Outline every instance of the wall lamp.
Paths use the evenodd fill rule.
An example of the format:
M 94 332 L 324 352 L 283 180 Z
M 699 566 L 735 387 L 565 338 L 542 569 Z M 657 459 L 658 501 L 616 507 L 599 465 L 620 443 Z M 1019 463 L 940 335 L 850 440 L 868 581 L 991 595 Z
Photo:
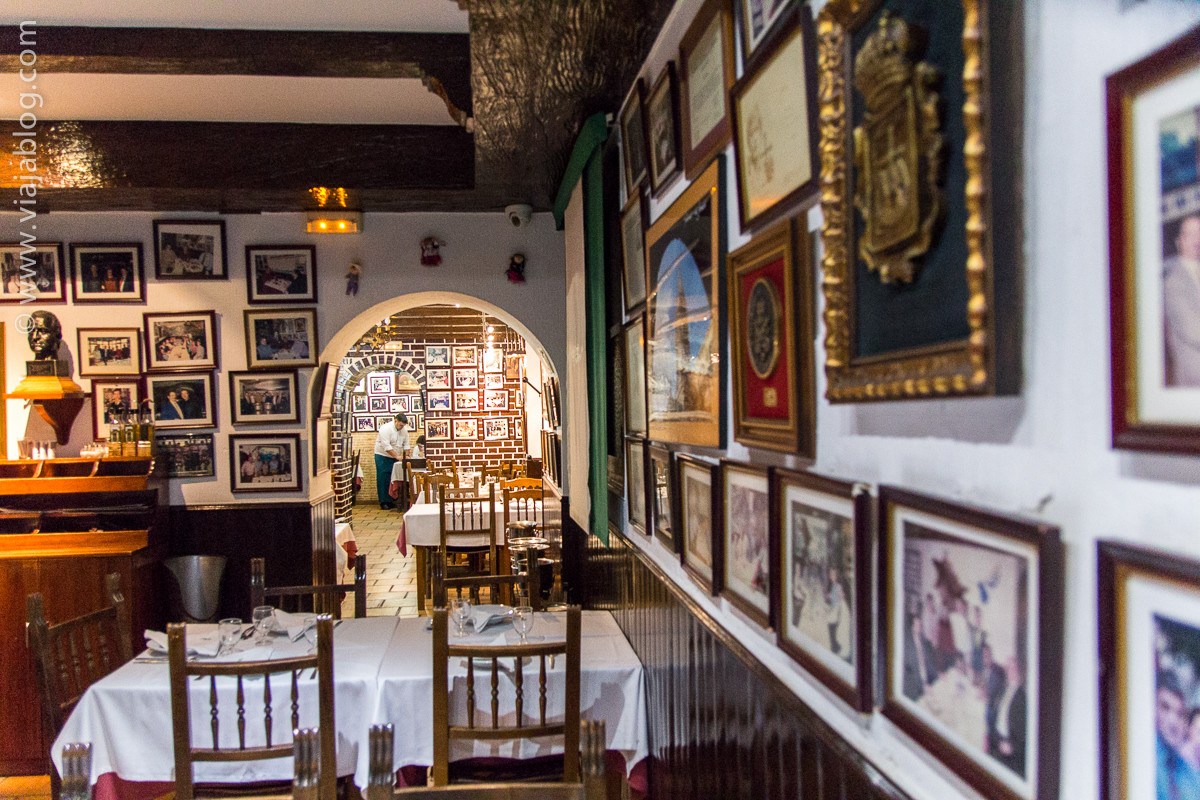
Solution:
M 326 233 L 333 234 L 360 233 L 363 228 L 362 212 L 352 211 L 319 210 L 306 212 L 306 232 L 316 234 Z

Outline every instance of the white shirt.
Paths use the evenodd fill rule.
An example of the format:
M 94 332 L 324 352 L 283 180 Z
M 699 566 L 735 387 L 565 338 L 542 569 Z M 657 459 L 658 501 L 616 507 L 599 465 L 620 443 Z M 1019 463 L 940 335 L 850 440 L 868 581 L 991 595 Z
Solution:
M 378 429 L 374 454 L 390 457 L 388 450 L 392 450 L 398 457 L 402 456 L 404 450 L 408 448 L 408 440 L 407 425 L 398 430 L 395 420 L 386 423 Z

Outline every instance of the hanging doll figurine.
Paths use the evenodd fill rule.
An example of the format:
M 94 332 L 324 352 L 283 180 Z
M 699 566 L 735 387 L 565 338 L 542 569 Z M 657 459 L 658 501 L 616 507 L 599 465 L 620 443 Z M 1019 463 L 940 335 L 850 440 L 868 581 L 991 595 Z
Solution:
M 421 263 L 425 266 L 435 266 L 440 265 L 442 261 L 439 250 L 440 246 L 445 246 L 445 242 L 438 239 L 436 237 L 430 236 L 422 240 L 420 244 L 421 250 Z
M 346 295 L 357 295 L 359 287 L 361 272 L 361 265 L 356 262 L 351 262 L 346 275 Z
M 525 256 L 521 253 L 516 253 L 511 256 L 510 263 L 506 271 L 506 275 L 509 281 L 515 283 L 525 283 L 524 271 L 525 267 Z

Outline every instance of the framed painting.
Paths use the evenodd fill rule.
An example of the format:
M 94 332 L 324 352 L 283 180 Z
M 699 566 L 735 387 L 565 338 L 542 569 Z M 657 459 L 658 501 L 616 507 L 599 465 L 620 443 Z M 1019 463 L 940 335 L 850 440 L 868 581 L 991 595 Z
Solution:
M 314 372 L 313 379 L 314 417 L 322 417 L 331 415 L 340 366 L 329 363 L 324 363 Z
M 219 367 L 216 334 L 216 314 L 214 310 L 189 312 L 159 313 L 143 313 L 147 371 L 193 370 Z
M 229 371 L 231 421 L 236 424 L 299 423 L 298 376 L 296 370 L 283 370 L 275 372 L 257 372 Z
M 426 387 L 430 390 L 451 389 L 451 370 L 447 368 L 426 369 Z
M 674 493 L 675 507 L 673 525 L 684 570 L 712 595 L 720 591 L 721 498 L 718 464 L 685 453 L 675 453 Z
M 86 377 L 139 374 L 142 370 L 142 330 L 137 328 L 79 328 L 77 332 L 79 364 L 79 376 Z
M 354 432 L 359 433 L 376 432 L 376 420 L 374 416 L 366 415 L 354 416 Z
M 452 394 L 450 391 L 431 391 L 427 393 L 427 410 L 431 412 L 448 411 L 452 410 L 451 400 Z
M 749 68 L 758 56 L 758 48 L 773 34 L 773 28 L 789 9 L 794 5 L 792 0 L 735 0 L 734 4 L 737 11 L 743 51 L 743 68 Z
M 478 348 L 474 346 L 451 346 L 452 358 L 452 365 L 455 367 L 474 367 L 478 366 Z
M 454 440 L 475 440 L 479 438 L 479 422 L 478 418 L 460 417 L 453 418 L 453 436 Z
M 610 327 L 606 339 L 606 368 L 609 379 L 605 385 L 605 400 L 604 404 L 606 420 L 605 432 L 606 486 L 608 493 L 619 503 L 623 501 L 625 490 L 624 438 L 626 433 L 625 394 L 626 379 L 625 327 L 618 324 Z
M 811 289 L 813 282 L 812 242 L 802 219 L 783 220 L 728 256 L 727 292 L 733 378 L 733 437 L 743 444 L 815 457 L 815 381 L 812 342 L 814 337 Z
M 680 43 L 679 60 L 681 149 L 686 177 L 692 180 L 701 170 L 730 140 L 728 93 L 735 79 L 733 26 L 727 3 L 722 0 L 706 0 L 691 22 Z
M 459 369 L 453 371 L 453 388 L 457 390 L 466 389 L 478 389 L 478 377 L 479 373 L 473 369 Z
M 720 583 L 722 596 L 751 620 L 764 627 L 771 627 L 772 597 L 772 556 L 777 529 L 774 525 L 770 502 L 769 467 L 741 463 L 722 458 L 721 463 L 722 494 L 721 501 L 722 512 L 721 567 Z
M 500 390 L 504 388 L 505 382 L 505 378 L 503 374 L 484 374 L 484 390 Z
M 215 476 L 215 450 L 213 433 L 155 433 L 155 460 L 160 460 L 165 466 L 165 470 L 167 478 L 190 478 L 211 477 Z
M 408 396 L 393 396 L 388 398 L 389 404 L 388 411 L 393 414 L 402 412 L 407 413 L 409 410 L 409 400 Z
M 73 302 L 77 304 L 90 303 L 145 303 L 144 263 L 142 256 L 142 243 L 71 244 L 71 266 Z
M 158 280 L 228 280 L 225 243 L 225 225 L 223 220 L 153 220 L 153 233 L 155 252 L 155 275 Z
M 632 528 L 639 533 L 648 534 L 647 487 L 646 474 L 646 440 L 640 436 L 627 436 L 625 440 L 625 448 L 627 507 L 627 517 Z
M 216 423 L 214 372 L 192 374 L 147 375 L 145 379 L 147 396 L 151 401 L 157 428 L 215 427 Z
M 678 553 L 678 539 L 675 533 L 673 518 L 673 495 L 674 487 L 671 476 L 672 454 L 668 449 L 658 444 L 651 443 L 646 447 L 647 465 L 647 493 L 649 526 L 657 539 L 673 553 Z
M 425 367 L 449 367 L 451 363 L 450 345 L 425 345 Z
M 426 441 L 442 441 L 451 440 L 450 419 L 431 419 L 427 418 L 425 422 Z
M 454 412 L 461 412 L 466 411 L 471 412 L 479 411 L 479 393 L 476 391 L 454 391 Z
M 881 628 L 880 675 L 884 686 L 882 713 L 986 797 L 1007 800 L 1058 797 L 1063 600 L 1063 563 L 1058 528 L 885 486 L 879 488 L 877 520 L 881 582 L 877 615 Z
M 376 414 L 385 413 L 389 412 L 391 398 L 387 396 L 372 396 L 368 395 L 368 412 Z
M 277 434 L 273 435 L 229 435 L 231 466 L 231 492 L 277 492 L 300 491 L 303 487 L 300 438 L 298 434 Z
M 505 379 L 512 381 L 520 381 L 523 377 L 524 373 L 523 369 L 524 359 L 522 354 L 508 354 L 505 358 Z
M 1114 448 L 1200 454 L 1200 131 L 1200 28 L 1107 78 L 1112 390 L 1112 438 Z
M 393 373 L 387 372 L 381 373 L 371 373 L 367 375 L 368 395 L 391 395 L 393 391 L 393 381 L 394 377 Z
M 351 411 L 356 414 L 360 413 L 364 413 L 368 411 L 367 395 L 363 394 L 351 394 Z
M 855 0 L 829 0 L 818 16 L 819 109 L 824 293 L 826 397 L 835 403 L 1016 393 L 1019 388 L 1022 232 L 1020 168 L 1021 138 L 1010 134 L 1021 126 L 1023 71 L 1019 3 L 948 2 L 939 5 L 939 13 L 910 20 L 911 11 L 896 2 L 863 4 Z M 883 43 L 900 39 L 913 44 L 903 55 Z M 897 195 L 891 176 L 904 173 L 908 188 Z M 902 72 L 910 77 L 897 86 L 882 77 Z M 905 105 L 890 102 L 901 90 L 914 99 Z M 1002 42 L 989 42 L 989 31 L 1007 34 Z M 895 151 L 892 142 L 908 142 Z
M 132 379 L 117 380 L 113 379 L 97 379 L 92 381 L 93 432 L 95 439 L 108 439 L 110 435 L 110 426 L 122 423 L 124 417 L 137 414 L 141 406 L 143 395 L 143 388 L 140 380 Z
M 256 310 L 245 309 L 244 314 L 246 332 L 247 364 L 250 369 L 277 369 L 281 367 L 304 367 L 315 366 L 318 343 L 315 308 L 305 309 Z
M 774 599 L 777 645 L 857 711 L 868 712 L 874 708 L 873 596 L 873 499 L 867 485 L 845 482 L 806 472 L 776 469 L 773 474 L 773 501 L 778 522 L 778 577 Z
M 626 194 L 631 197 L 639 192 L 649 173 L 648 134 L 645 119 L 645 82 L 639 77 L 629 91 L 619 113 L 619 122 L 621 137 Z
M 628 433 L 645 434 L 647 427 L 644 317 L 639 317 L 624 329 L 624 364 L 626 369 L 624 407 Z
M 0 244 L 0 303 L 7 304 L 29 302 L 52 304 L 65 303 L 67 298 L 64 277 L 63 243 L 40 242 L 35 244 L 7 243 Z
M 312 435 L 312 473 L 314 477 L 330 471 L 330 459 L 332 436 L 331 417 L 319 417 L 314 420 Z
M 502 417 L 493 417 L 483 419 L 483 438 L 486 440 L 503 440 L 509 438 L 509 422 L 508 418 Z
M 652 191 L 658 195 L 681 170 L 679 139 L 679 93 L 674 61 L 668 63 L 652 88 L 646 103 L 646 116 L 650 147 L 650 172 Z
M 719 448 L 725 439 L 721 412 L 725 337 L 721 310 L 722 276 L 725 248 L 723 158 L 719 158 L 665 210 L 647 233 L 649 276 L 646 347 L 649 439 Z
M 254 304 L 317 303 L 316 245 L 247 245 L 245 249 L 247 273 L 248 303 Z
M 508 393 L 505 389 L 498 391 L 484 391 L 484 405 L 483 407 L 485 411 L 503 411 L 508 410 Z
M 496 373 L 502 375 L 504 371 L 504 352 L 498 348 L 494 347 L 486 347 L 483 351 L 482 368 L 485 373 Z
M 645 232 L 648 216 L 641 192 L 631 194 L 620 218 L 623 263 L 622 282 L 625 315 L 629 316 L 642 307 L 646 299 L 646 283 Z

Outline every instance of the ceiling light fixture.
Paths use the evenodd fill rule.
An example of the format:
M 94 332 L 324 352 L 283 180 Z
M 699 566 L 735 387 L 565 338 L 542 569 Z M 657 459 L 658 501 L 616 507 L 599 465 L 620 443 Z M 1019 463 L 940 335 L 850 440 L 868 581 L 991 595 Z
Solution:
M 360 233 L 363 227 L 362 213 L 355 211 L 344 211 L 321 210 L 306 212 L 306 232 L 314 234 L 328 233 L 333 234 Z

